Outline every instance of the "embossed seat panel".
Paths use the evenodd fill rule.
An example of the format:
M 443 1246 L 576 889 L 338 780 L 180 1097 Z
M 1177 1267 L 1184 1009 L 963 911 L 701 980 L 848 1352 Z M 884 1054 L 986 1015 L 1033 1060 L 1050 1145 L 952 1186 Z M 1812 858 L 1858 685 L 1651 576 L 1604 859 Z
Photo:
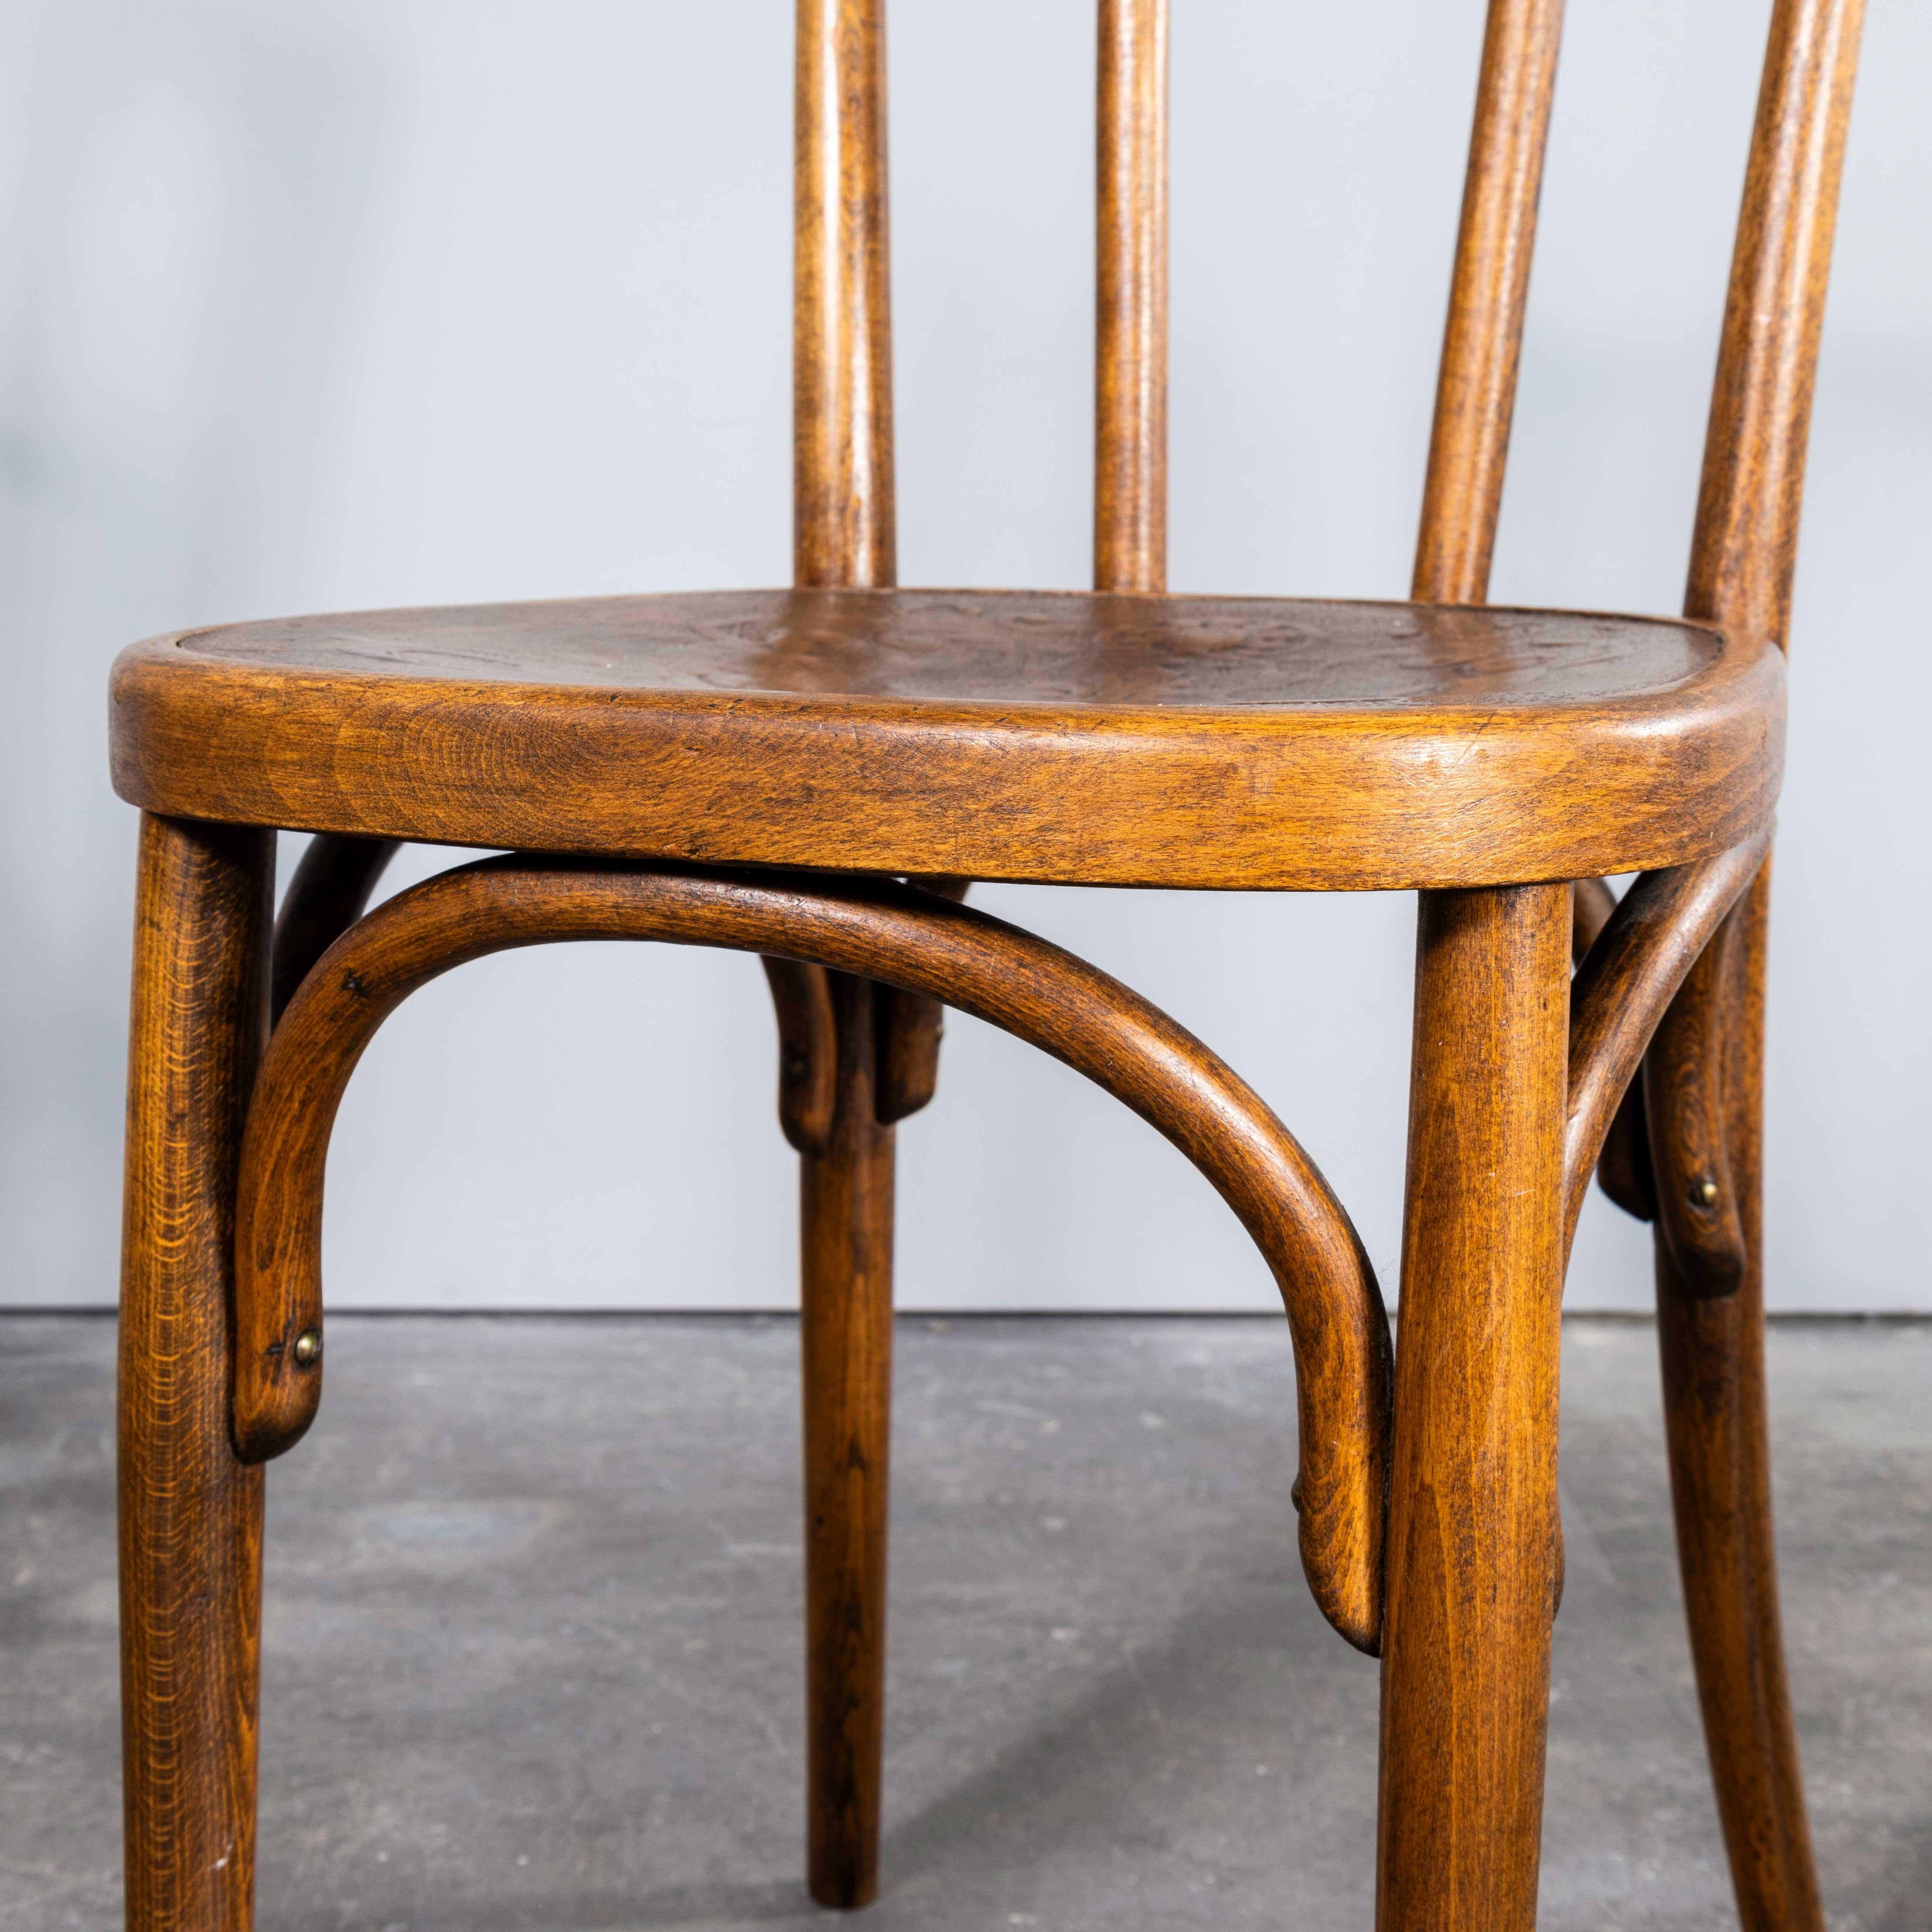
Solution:
M 1072 882 L 1310 889 L 1523 882 L 1678 863 L 1732 845 L 1768 814 L 1779 777 L 1784 698 L 1780 654 L 1685 622 L 1568 613 L 1364 602 L 948 590 L 769 590 L 351 614 L 236 625 L 149 640 L 123 655 L 113 682 L 115 780 L 124 798 L 166 814 L 482 845 Z M 1565 794 L 1588 776 L 1592 811 L 1566 810 Z

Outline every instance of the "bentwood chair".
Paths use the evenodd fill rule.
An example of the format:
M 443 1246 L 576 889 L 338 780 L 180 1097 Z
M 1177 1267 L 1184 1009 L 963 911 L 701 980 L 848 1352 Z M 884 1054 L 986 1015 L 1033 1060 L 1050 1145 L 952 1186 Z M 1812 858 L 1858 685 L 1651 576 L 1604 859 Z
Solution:
M 243 1932 L 252 1918 L 262 1470 L 314 1418 L 322 1385 L 320 1202 L 332 1119 L 359 1053 L 388 1012 L 432 976 L 498 949 L 567 939 L 646 938 L 764 955 L 779 1016 L 781 1121 L 802 1158 L 810 1887 L 826 1904 L 862 1905 L 875 1890 L 882 1707 L 894 1124 L 931 1097 L 943 1001 L 1058 1054 L 1144 1116 L 1209 1176 L 1267 1256 L 1285 1299 L 1300 1390 L 1299 1546 L 1315 1597 L 1342 1636 L 1382 1660 L 1378 1922 L 1390 1931 L 1515 1932 L 1534 1919 L 1551 1628 L 1562 1587 L 1556 1480 L 1558 1311 L 1568 1246 L 1590 1175 L 1656 1228 L 1658 1308 L 1678 1547 L 1702 1711 L 1741 1914 L 1749 1928 L 1822 1928 L 1781 1657 L 1762 1393 L 1759 1170 L 1767 857 L 1782 763 L 1784 662 L 1802 469 L 1862 0 L 1776 0 L 1730 286 L 1683 621 L 1486 608 L 1562 0 L 1491 0 L 1411 603 L 1302 602 L 1165 595 L 1166 0 L 1100 0 L 1096 590 L 1063 595 L 895 589 L 881 0 L 798 0 L 794 588 L 312 617 L 170 634 L 124 653 L 112 686 L 114 782 L 141 811 L 119 1394 L 128 1906 L 136 1932 Z M 1418 890 L 1420 909 L 1399 1348 L 1348 1216 L 1287 1130 L 1209 1049 L 1106 974 L 961 902 L 968 880 L 1282 890 Z M 506 850 L 362 909 L 400 840 Z M 275 829 L 318 832 L 271 932 Z

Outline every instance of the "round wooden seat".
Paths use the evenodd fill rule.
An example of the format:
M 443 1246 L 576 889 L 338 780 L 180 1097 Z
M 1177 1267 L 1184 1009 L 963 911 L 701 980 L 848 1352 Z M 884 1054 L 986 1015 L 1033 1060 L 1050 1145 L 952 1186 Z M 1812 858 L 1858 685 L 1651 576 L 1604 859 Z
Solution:
M 664 596 L 318 616 L 186 632 L 134 646 L 117 664 L 112 688 L 113 776 L 123 798 L 169 815 L 488 847 L 1028 880 L 1249 889 L 1379 889 L 1524 883 L 1678 865 L 1736 844 L 1772 812 L 1781 773 L 1784 696 L 1782 653 L 1689 622 L 1486 608 L 1118 594 L 807 590 Z

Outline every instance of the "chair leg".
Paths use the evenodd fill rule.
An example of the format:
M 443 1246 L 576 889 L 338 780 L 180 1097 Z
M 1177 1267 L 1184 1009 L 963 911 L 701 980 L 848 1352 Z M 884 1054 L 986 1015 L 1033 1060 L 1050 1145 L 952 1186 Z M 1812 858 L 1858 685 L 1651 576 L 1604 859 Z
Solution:
M 1744 1932 L 1823 1932 L 1821 1910 L 1786 1683 L 1775 1570 L 1764 1382 L 1760 1175 L 1763 966 L 1768 883 L 1767 870 L 1740 906 L 1725 997 L 1724 1109 L 1730 1175 L 1744 1233 L 1746 1263 L 1742 1282 L 1731 1294 L 1699 1295 L 1659 1230 L 1656 1277 L 1664 1400 L 1680 1568 L 1706 1739 Z
M 875 1082 L 879 989 L 867 980 L 832 974 L 837 1045 L 836 1100 L 826 1151 L 802 1159 L 802 1348 L 806 1570 L 808 1888 L 820 1904 L 849 1910 L 870 1903 L 877 1891 L 884 1688 L 886 1571 L 892 1304 L 894 1132 L 878 1123 Z
M 127 1924 L 130 1932 L 247 1932 L 252 1924 L 262 1472 L 238 1463 L 230 1443 L 229 1314 L 236 1166 L 244 1107 L 266 1030 L 274 833 L 147 818 L 142 820 L 136 921 L 118 1387 L 118 1496 Z
M 1531 1932 L 1536 1910 L 1557 1534 L 1556 1448 L 1562 1258 L 1561 1151 L 1567 1060 L 1569 898 L 1564 886 L 1422 894 L 1384 1631 L 1377 1926 L 1390 1932 Z

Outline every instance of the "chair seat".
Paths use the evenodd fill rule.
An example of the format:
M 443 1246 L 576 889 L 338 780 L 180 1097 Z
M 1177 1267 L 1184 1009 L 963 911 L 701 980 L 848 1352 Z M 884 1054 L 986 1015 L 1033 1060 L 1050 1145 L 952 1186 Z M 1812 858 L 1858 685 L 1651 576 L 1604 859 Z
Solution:
M 165 814 L 477 846 L 1066 883 L 1312 890 L 1470 886 L 1586 876 L 1684 862 L 1734 844 L 1769 814 L 1781 776 L 1784 694 L 1780 652 L 1685 622 L 1569 613 L 1365 602 L 1012 592 L 771 590 L 373 612 L 240 624 L 151 639 L 122 655 L 112 687 L 113 778 L 124 799 Z

